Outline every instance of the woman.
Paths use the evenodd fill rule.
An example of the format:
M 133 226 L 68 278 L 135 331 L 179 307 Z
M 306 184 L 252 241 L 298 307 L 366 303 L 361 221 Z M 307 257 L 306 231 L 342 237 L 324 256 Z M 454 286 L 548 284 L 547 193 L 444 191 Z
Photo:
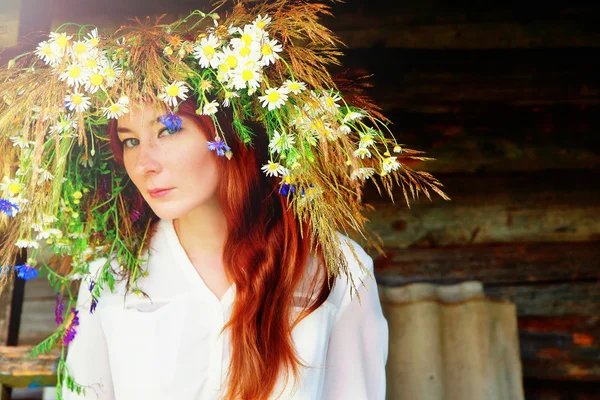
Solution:
M 140 285 L 149 298 L 128 296 L 123 306 L 124 282 L 114 294 L 103 293 L 94 315 L 85 314 L 89 300 L 87 285 L 83 285 L 79 301 L 80 328 L 69 349 L 67 364 L 75 380 L 86 387 L 87 398 L 160 399 L 280 398 L 289 399 L 385 399 L 385 363 L 387 356 L 387 324 L 382 314 L 375 283 L 355 262 L 351 252 L 356 252 L 372 274 L 372 260 L 363 250 L 347 238 L 342 239 L 354 249 L 345 249 L 354 278 L 364 280 L 365 286 L 359 289 L 360 299 L 351 295 L 348 282 L 338 278 L 329 288 L 326 270 L 316 254 L 309 254 L 308 240 L 301 237 L 301 229 L 287 205 L 287 200 L 259 169 L 266 152 L 244 147 L 233 133 L 227 138 L 236 157 L 230 161 L 208 149 L 207 142 L 215 135 L 211 119 L 195 115 L 195 102 L 189 100 L 180 107 L 181 129 L 171 133 L 160 121 L 162 111 L 150 105 L 139 106 L 112 125 L 111 134 L 116 161 L 123 163 L 128 175 L 158 218 L 150 247 L 148 275 L 140 280 Z M 300 321 L 294 321 L 305 306 L 308 314 Z M 64 398 L 81 398 L 64 390 Z
M 198 11 L 170 24 L 146 20 L 104 36 L 88 26 L 62 27 L 39 45 L 34 53 L 14 59 L 0 73 L 0 151 L 4 176 L 0 184 L 0 225 L 7 221 L 0 246 L 0 287 L 13 276 L 32 280 L 42 271 L 57 292 L 55 333 L 31 351 L 34 357 L 59 346 L 57 393 L 61 397 L 109 398 L 245 399 L 380 399 L 384 397 L 387 330 L 377 295 L 371 257 L 340 232 L 366 238 L 362 187 L 368 179 L 391 195 L 394 184 L 401 185 L 406 200 L 432 190 L 446 199 L 438 181 L 428 173 L 412 170 L 407 162 L 428 160 L 420 152 L 407 149 L 387 134 L 387 122 L 374 105 L 346 80 L 338 86 L 326 67 L 337 62 L 336 37 L 317 20 L 327 7 L 302 1 L 280 0 L 266 4 L 238 2 L 224 18 Z M 42 257 L 41 245 L 54 257 Z M 19 258 L 23 248 L 28 252 L 26 261 Z M 82 280 L 77 294 L 73 282 Z

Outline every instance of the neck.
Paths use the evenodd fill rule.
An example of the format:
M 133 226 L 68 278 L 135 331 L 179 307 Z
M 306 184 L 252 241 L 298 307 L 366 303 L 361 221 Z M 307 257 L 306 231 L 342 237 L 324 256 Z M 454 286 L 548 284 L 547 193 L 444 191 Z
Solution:
M 173 221 L 174 227 L 180 242 L 185 251 L 189 254 L 205 253 L 215 253 L 222 254 L 227 236 L 227 222 L 219 203 L 215 203 L 194 209 L 188 214 Z

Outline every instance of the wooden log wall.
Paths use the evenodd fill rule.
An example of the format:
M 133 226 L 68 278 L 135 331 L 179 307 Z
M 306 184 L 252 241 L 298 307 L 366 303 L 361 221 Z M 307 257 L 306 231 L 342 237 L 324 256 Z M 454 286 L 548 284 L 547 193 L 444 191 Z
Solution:
M 418 166 L 440 177 L 453 201 L 424 200 L 410 209 L 401 206 L 401 192 L 396 193 L 397 205 L 380 198 L 372 191 L 366 198 L 376 209 L 370 215 L 370 228 L 384 240 L 386 256 L 376 256 L 376 271 L 379 284 L 393 286 L 416 282 L 452 283 L 472 279 L 482 281 L 487 295 L 517 303 L 526 399 L 566 398 L 579 399 L 598 398 L 600 381 L 600 221 L 600 112 L 600 82 L 596 76 L 600 66 L 600 7 L 579 2 L 542 7 L 541 3 L 521 4 L 506 2 L 491 4 L 426 0 L 417 4 L 394 4 L 387 2 L 358 2 L 358 6 L 345 8 L 348 13 L 331 20 L 348 46 L 344 63 L 351 73 L 374 73 L 370 92 L 393 122 L 392 129 L 401 142 L 426 151 L 438 160 Z

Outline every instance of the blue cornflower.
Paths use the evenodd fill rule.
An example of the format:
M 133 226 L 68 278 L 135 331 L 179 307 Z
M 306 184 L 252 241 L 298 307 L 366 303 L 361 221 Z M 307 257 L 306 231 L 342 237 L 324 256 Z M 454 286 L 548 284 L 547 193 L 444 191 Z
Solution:
M 15 204 L 5 199 L 0 199 L 0 211 L 3 212 L 10 217 L 12 217 L 15 215 L 15 211 L 17 212 L 19 211 L 19 207 Z
M 207 144 L 208 149 L 216 152 L 218 156 L 223 156 L 232 149 L 224 143 L 220 138 L 216 138 L 214 142 L 209 141 Z
M 171 112 L 169 112 L 165 115 L 160 117 L 159 119 L 161 123 L 167 127 L 167 128 L 171 133 L 176 132 L 182 129 L 182 119 L 178 116 Z
M 14 269 L 17 273 L 18 277 L 24 280 L 28 280 L 36 278 L 38 276 L 38 272 L 36 269 L 29 265 L 25 263 L 26 264 L 19 265 L 14 267 Z
M 287 183 L 283 183 L 280 187 L 279 189 L 279 193 L 284 196 L 287 196 L 289 192 L 290 193 L 294 193 L 296 188 L 294 187 L 296 186 Z

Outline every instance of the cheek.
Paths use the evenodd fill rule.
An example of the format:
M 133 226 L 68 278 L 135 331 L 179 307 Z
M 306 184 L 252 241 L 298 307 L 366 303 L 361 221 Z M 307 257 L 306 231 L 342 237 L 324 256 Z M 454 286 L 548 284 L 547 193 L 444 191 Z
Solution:
M 206 140 L 202 139 L 191 143 L 180 150 L 174 160 L 180 167 L 180 178 L 185 181 L 186 186 L 195 192 L 204 195 L 211 195 L 216 189 L 218 185 L 218 173 L 216 159 L 215 155 L 208 150 L 206 146 Z

